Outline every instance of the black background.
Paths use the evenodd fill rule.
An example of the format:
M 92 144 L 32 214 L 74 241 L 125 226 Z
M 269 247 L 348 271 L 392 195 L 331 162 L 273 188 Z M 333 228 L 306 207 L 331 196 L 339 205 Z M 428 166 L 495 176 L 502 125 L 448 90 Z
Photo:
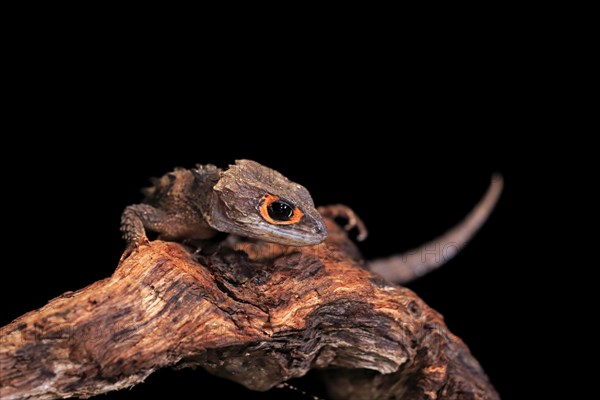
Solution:
M 542 268 L 528 264 L 528 237 L 536 234 L 522 223 L 522 208 L 528 206 L 525 190 L 534 182 L 522 167 L 530 152 L 507 132 L 522 134 L 535 124 L 535 112 L 530 95 L 539 94 L 532 71 L 524 64 L 517 67 L 480 48 L 475 59 L 468 50 L 441 46 L 437 58 L 412 58 L 408 65 L 395 63 L 383 53 L 373 54 L 368 62 L 312 63 L 300 60 L 291 67 L 292 55 L 283 64 L 268 68 L 215 61 L 207 69 L 203 63 L 176 54 L 165 70 L 134 61 L 135 56 L 119 52 L 107 61 L 81 49 L 79 64 L 62 63 L 61 53 L 43 53 L 33 61 L 16 66 L 9 98 L 10 140 L 3 144 L 5 220 L 5 250 L 18 256 L 3 265 L 11 274 L 0 294 L 2 325 L 26 312 L 43 306 L 49 299 L 111 275 L 124 246 L 118 229 L 121 209 L 142 199 L 138 189 L 147 185 L 149 176 L 159 176 L 176 166 L 192 167 L 195 163 L 214 163 L 223 167 L 237 158 L 255 159 L 309 188 L 316 204 L 343 203 L 352 207 L 366 222 L 371 236 L 359 246 L 367 259 L 408 250 L 440 234 L 461 220 L 485 192 L 493 171 L 505 176 L 505 191 L 491 219 L 461 253 L 441 269 L 408 285 L 432 307 L 443 314 L 450 330 L 464 340 L 505 399 L 522 392 L 517 383 L 532 363 L 530 326 L 535 325 L 537 303 L 526 295 L 534 285 L 522 271 Z M 249 398 L 307 398 L 278 390 L 257 394 L 198 370 L 161 370 L 131 390 L 107 394 L 104 399 L 141 399 L 157 393 L 187 400 L 213 389 L 221 396 L 235 394 Z M 314 374 L 294 383 L 314 395 L 326 396 Z M 532 77 L 527 86 L 522 79 Z

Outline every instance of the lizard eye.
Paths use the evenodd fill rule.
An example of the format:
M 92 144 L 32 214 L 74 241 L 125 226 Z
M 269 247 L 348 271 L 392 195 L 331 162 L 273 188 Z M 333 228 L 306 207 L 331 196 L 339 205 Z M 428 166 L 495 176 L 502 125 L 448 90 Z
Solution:
M 271 203 L 267 208 L 269 216 L 273 219 L 277 221 L 286 221 L 290 220 L 293 216 L 294 211 L 291 205 L 281 200 L 279 200 Z
M 293 224 L 299 222 L 303 215 L 302 211 L 297 207 L 296 207 L 289 201 L 281 199 L 277 196 L 266 194 L 261 198 L 259 205 L 260 215 L 269 223 L 278 225 Z

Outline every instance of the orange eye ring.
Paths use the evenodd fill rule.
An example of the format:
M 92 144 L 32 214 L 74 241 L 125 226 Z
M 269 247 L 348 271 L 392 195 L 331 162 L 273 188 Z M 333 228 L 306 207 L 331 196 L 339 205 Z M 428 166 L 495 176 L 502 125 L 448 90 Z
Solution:
M 259 211 L 264 220 L 271 224 L 278 225 L 289 225 L 298 223 L 300 221 L 304 214 L 298 207 L 294 207 L 289 218 L 285 220 L 278 220 L 273 218 L 271 214 L 272 208 L 273 203 L 280 202 L 284 203 L 288 208 L 293 206 L 286 201 L 283 201 L 280 197 L 269 194 L 264 194 L 261 198 L 259 202 Z

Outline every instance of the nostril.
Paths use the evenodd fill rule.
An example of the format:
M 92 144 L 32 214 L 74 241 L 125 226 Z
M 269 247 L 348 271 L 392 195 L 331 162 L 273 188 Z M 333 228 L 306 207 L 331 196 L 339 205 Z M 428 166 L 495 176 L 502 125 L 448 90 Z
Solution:
M 327 230 L 325 224 L 323 223 L 317 223 L 314 228 L 314 233 L 315 233 L 320 235 L 327 234 Z

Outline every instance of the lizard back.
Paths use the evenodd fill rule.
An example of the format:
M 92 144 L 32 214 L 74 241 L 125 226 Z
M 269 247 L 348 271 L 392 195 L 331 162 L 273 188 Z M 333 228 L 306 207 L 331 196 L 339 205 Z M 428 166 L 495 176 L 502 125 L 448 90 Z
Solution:
M 198 164 L 195 169 L 176 168 L 172 171 L 159 178 L 150 178 L 152 186 L 141 189 L 144 196 L 143 203 L 152 205 L 160 208 L 166 211 L 174 210 L 181 211 L 182 207 L 198 212 L 203 210 L 209 201 L 210 195 L 214 186 L 218 181 L 222 170 L 211 164 L 203 165 Z

